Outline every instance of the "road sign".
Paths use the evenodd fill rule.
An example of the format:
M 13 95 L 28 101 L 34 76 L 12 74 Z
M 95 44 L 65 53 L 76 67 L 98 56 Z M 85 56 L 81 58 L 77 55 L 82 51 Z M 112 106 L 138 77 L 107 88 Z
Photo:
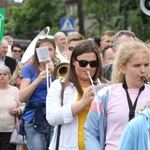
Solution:
M 61 31 L 66 32 L 74 31 L 74 19 L 72 18 L 62 18 L 60 21 L 60 23 Z
M 5 9 L 1 9 L 0 7 L 0 41 L 2 41 L 4 29 L 4 25 L 5 15 Z

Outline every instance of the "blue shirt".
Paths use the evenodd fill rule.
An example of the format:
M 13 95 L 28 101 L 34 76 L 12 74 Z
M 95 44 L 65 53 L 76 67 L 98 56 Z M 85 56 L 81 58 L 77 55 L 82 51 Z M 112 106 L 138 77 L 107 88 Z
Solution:
M 37 87 L 35 90 L 26 102 L 31 102 L 42 103 L 46 103 L 47 89 L 47 83 L 46 79 L 47 81 L 46 77 Z M 35 66 L 32 66 L 32 64 L 26 64 L 23 69 L 22 73 L 21 78 L 29 78 L 31 79 L 31 83 L 35 81 L 38 76 L 38 71 Z M 29 120 L 33 118 L 34 118 L 35 110 L 35 109 L 31 110 L 30 110 L 24 113 L 26 114 L 23 115 L 23 119 L 25 120 Z M 43 110 L 43 114 L 46 114 L 46 109 L 44 106 Z M 54 78 L 52 75 L 52 80 L 53 82 Z

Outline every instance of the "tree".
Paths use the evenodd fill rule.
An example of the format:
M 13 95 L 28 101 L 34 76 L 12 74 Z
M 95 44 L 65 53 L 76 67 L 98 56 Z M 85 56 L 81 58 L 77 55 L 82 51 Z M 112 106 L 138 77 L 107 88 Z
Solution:
M 115 21 L 114 23 L 115 17 L 115 15 L 116 17 L 118 13 L 117 7 L 118 5 L 116 1 L 114 0 L 91 0 L 93 1 L 89 0 L 84 0 L 85 4 L 84 10 L 85 14 L 86 17 L 87 15 L 87 17 L 92 19 L 96 19 L 99 25 L 98 31 L 97 34 L 100 35 L 101 35 L 103 31 L 104 33 L 104 30 L 111 30 L 115 29 L 114 27 Z
M 59 23 L 60 18 L 66 17 L 74 17 L 77 21 L 77 18 L 82 17 L 81 20 L 84 20 L 84 24 L 82 24 L 86 30 L 86 25 L 90 23 L 86 20 L 91 20 L 93 21 L 91 25 L 95 27 L 93 32 L 85 31 L 85 37 L 101 35 L 104 31 L 109 30 L 120 31 L 118 30 L 128 29 L 133 31 L 136 35 L 136 36 L 145 41 L 145 40 L 149 39 L 150 31 L 150 25 L 149 27 L 150 21 L 149 17 L 141 11 L 140 4 L 139 0 L 111 0 L 82 0 L 83 12 L 80 16 L 77 15 L 77 11 L 73 12 L 73 15 L 71 16 L 66 15 L 64 11 L 65 11 L 64 3 L 59 0 L 43 0 L 45 1 L 37 0 L 24 0 L 24 4 L 22 8 L 15 7 L 11 7 L 10 12 L 12 19 L 6 19 L 5 30 L 5 34 L 10 34 L 15 37 L 31 39 L 35 37 L 40 30 L 46 26 L 52 27 L 50 33 L 53 34 L 59 30 L 60 30 Z M 78 4 L 80 4 L 81 0 L 77 0 Z M 98 27 L 93 25 L 97 24 Z
M 120 28 L 121 29 L 129 29 L 133 31 L 136 35 L 136 36 L 145 41 L 146 40 L 149 38 L 150 30 L 149 31 L 150 27 L 149 28 L 150 21 L 149 16 L 148 16 L 142 12 L 141 8 L 140 7 L 140 1 L 138 0 L 129 0 L 123 1 L 125 0 L 120 0 L 119 11 L 120 16 L 123 16 L 122 21 L 121 19 L 119 20 Z
M 84 20 L 86 20 L 86 18 L 96 19 L 99 25 L 99 29 L 96 29 L 96 30 L 94 34 L 102 35 L 100 34 L 107 30 L 112 30 L 117 31 L 126 29 L 131 30 L 136 34 L 136 36 L 145 41 L 145 40 L 149 39 L 150 31 L 150 25 L 149 27 L 150 21 L 150 17 L 144 14 L 141 10 L 140 5 L 140 1 L 138 0 L 113 0 L 88 0 L 84 0 Z
M 55 27 L 53 28 L 59 27 L 59 21 L 61 17 L 65 14 L 64 9 L 64 5 L 58 0 L 45 0 L 43 1 L 39 0 L 33 1 L 35 0 L 24 0 L 24 2 L 23 7 L 18 7 L 12 6 L 10 9 L 10 15 L 12 16 L 11 20 L 8 21 L 6 25 L 6 31 L 8 31 L 7 28 L 9 28 L 9 30 L 12 23 L 14 25 L 12 31 L 11 30 L 13 36 L 19 38 L 33 39 L 38 32 L 42 29 L 47 26 L 50 26 L 51 28 Z M 11 21 L 11 25 L 10 23 Z

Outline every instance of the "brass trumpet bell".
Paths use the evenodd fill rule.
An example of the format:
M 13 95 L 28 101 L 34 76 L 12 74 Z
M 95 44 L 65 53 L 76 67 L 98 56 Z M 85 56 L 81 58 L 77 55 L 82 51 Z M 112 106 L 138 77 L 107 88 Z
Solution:
M 57 78 L 61 78 L 65 77 L 68 71 L 69 67 L 69 63 L 63 62 L 65 63 L 61 63 L 56 66 L 53 72 L 54 77 Z

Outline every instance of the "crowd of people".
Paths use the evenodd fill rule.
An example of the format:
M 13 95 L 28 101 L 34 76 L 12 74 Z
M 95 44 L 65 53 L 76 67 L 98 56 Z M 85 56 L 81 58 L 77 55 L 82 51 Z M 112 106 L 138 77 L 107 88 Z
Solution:
M 111 31 L 106 31 L 99 37 L 94 37 L 86 38 L 82 35 L 78 33 L 73 33 L 67 36 L 66 34 L 60 31 L 51 36 L 39 37 L 34 48 L 34 55 L 26 62 L 22 64 L 21 60 L 24 52 L 22 47 L 17 43 L 13 43 L 13 38 L 6 35 L 0 43 L 0 123 L 0 150 L 78 150 L 99 150 L 146 149 L 149 147 L 149 110 L 145 110 L 145 105 L 148 103 L 150 95 L 150 86 L 143 79 L 148 79 L 150 72 L 150 45 L 139 40 L 134 33 L 128 30 L 122 30 L 117 32 Z M 19 133 L 26 136 L 27 141 L 27 145 L 22 146 L 9 143 L 11 134 L 16 123 L 14 118 L 17 118 L 17 122 L 20 126 Z M 44 55 L 48 51 L 47 61 L 38 57 L 45 57 Z M 54 72 L 59 72 L 59 76 L 55 76 Z M 66 64 L 60 67 L 64 61 Z M 140 116 L 138 110 L 143 110 L 140 114 Z M 133 141 L 132 138 L 136 138 L 137 141 Z M 67 70 L 64 74 L 65 67 L 67 67 Z M 143 122 L 148 124 L 144 127 Z M 39 53 L 39 49 L 42 51 Z

